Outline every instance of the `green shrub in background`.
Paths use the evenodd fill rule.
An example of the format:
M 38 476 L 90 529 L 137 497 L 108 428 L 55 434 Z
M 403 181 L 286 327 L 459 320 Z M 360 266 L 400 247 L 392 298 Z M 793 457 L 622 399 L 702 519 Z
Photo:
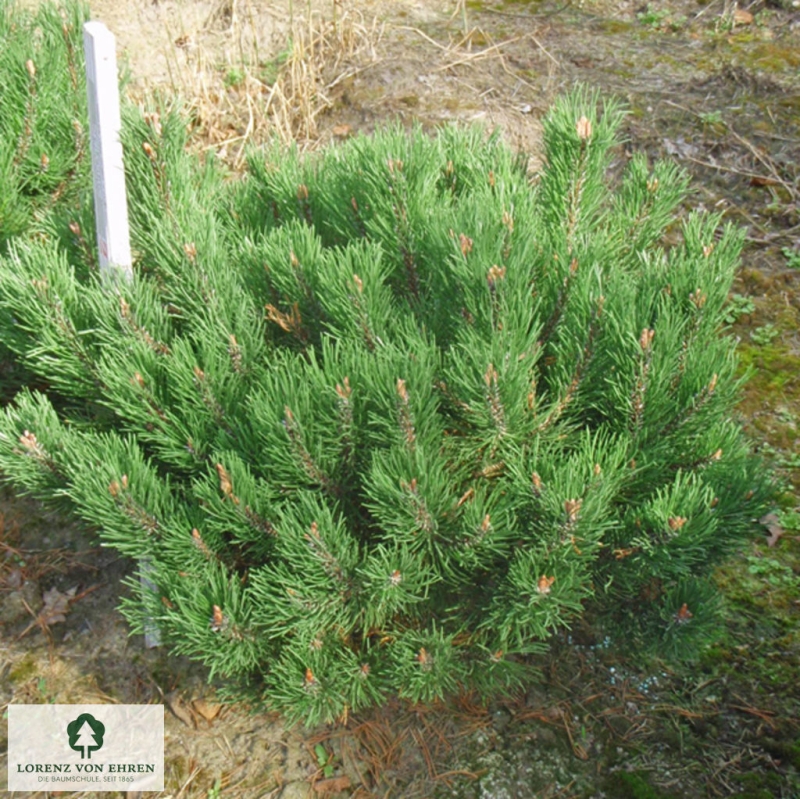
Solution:
M 680 243 L 666 250 L 662 238 L 686 192 L 687 178 L 672 165 L 634 156 L 616 189 L 605 180 L 623 113 L 617 105 L 580 89 L 559 101 L 544 121 L 546 166 L 531 185 L 523 164 L 496 138 L 452 126 L 434 137 L 392 129 L 305 157 L 280 148 L 252 153 L 246 178 L 230 182 L 211 159 L 202 166 L 185 154 L 185 123 L 175 115 L 128 117 L 124 134 L 136 263 L 134 282 L 111 291 L 57 239 L 16 242 L 0 264 L 0 336 L 49 391 L 22 391 L 0 420 L 0 468 L 17 487 L 65 503 L 99 530 L 103 543 L 149 563 L 153 592 L 133 578 L 124 611 L 137 631 L 152 617 L 173 649 L 207 663 L 213 674 L 257 678 L 268 704 L 312 724 L 396 695 L 426 702 L 468 685 L 486 694 L 518 686 L 551 633 L 587 612 L 615 639 L 678 657 L 689 655 L 714 635 L 715 595 L 706 577 L 712 565 L 751 532 L 771 496 L 770 480 L 730 416 L 738 388 L 734 343 L 721 329 L 743 235 L 714 216 L 690 215 L 680 226 Z
M 45 2 L 34 11 L 8 0 L 0 4 L 0 254 L 7 253 L 10 240 L 17 235 L 32 236 L 45 230 L 55 233 L 69 246 L 81 249 L 85 260 L 93 258 L 90 245 L 95 240 L 91 196 L 88 191 L 91 181 L 82 27 L 89 14 L 86 4 L 74 2 L 60 6 Z M 0 337 L 0 401 L 7 401 L 20 386 L 31 379 L 11 357 Z
M 86 5 L 74 3 L 60 7 L 45 3 L 35 12 L 25 11 L 12 2 L 4 2 L 0 8 L 0 253 L 4 252 L 11 237 L 29 230 L 48 210 L 72 198 L 78 188 L 85 189 L 90 180 L 90 166 L 82 30 L 82 24 L 89 17 Z

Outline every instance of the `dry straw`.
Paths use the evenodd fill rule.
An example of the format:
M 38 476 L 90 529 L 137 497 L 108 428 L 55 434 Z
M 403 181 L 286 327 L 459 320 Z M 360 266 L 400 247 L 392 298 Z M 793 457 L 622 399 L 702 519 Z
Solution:
M 173 46 L 166 56 L 172 89 L 188 105 L 196 124 L 196 139 L 204 150 L 214 150 L 235 168 L 241 167 L 248 146 L 276 136 L 286 143 L 297 142 L 302 149 L 311 146 L 320 136 L 319 117 L 334 105 L 329 94 L 339 83 L 378 62 L 376 50 L 384 29 L 375 17 L 368 21 L 353 0 L 338 0 L 317 9 L 310 3 L 298 14 L 290 1 L 287 11 L 275 7 L 257 8 L 253 0 L 217 0 L 197 31 L 166 28 Z

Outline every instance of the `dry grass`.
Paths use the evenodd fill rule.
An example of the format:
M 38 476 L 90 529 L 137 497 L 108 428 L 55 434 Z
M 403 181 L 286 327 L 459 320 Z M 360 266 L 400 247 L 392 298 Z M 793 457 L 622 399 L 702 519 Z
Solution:
M 195 121 L 195 140 L 203 150 L 213 150 L 236 170 L 242 165 L 248 145 L 257 144 L 276 136 L 285 143 L 296 142 L 303 150 L 314 144 L 320 136 L 319 117 L 334 105 L 328 95 L 337 84 L 378 62 L 376 49 L 384 30 L 376 18 L 366 19 L 354 0 L 335 0 L 321 10 L 309 4 L 298 14 L 290 1 L 288 10 L 269 7 L 269 42 L 264 42 L 264 9 L 256 10 L 250 0 L 217 0 L 199 32 L 186 33 L 175 30 L 167 31 L 174 46 L 166 56 L 173 93 L 181 98 Z M 147 95 L 133 98 L 146 105 Z M 218 54 L 225 53 L 222 63 Z

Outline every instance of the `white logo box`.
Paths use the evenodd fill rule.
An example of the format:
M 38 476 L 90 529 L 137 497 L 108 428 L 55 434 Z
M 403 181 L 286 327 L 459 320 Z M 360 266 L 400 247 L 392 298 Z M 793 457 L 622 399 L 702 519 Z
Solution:
M 10 704 L 8 708 L 8 791 L 162 791 L 164 786 L 164 705 L 26 705 Z

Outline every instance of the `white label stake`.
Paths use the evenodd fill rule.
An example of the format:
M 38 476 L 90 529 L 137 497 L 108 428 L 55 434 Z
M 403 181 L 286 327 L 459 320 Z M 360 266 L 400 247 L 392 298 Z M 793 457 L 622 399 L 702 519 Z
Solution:
M 115 42 L 114 36 L 102 22 L 92 21 L 84 24 L 84 42 L 89 112 L 95 213 L 101 272 L 130 280 L 132 276 L 128 218 L 122 145 L 120 139 L 121 120 Z
M 132 280 L 132 265 L 122 144 L 120 138 L 121 122 L 117 67 L 114 36 L 102 22 L 91 21 L 84 24 L 84 43 L 89 113 L 95 214 L 100 272 L 114 283 L 119 279 L 128 282 Z M 144 625 L 145 645 L 150 648 L 160 645 L 160 634 L 154 619 L 147 617 Z M 153 570 L 150 560 L 145 557 L 139 559 L 140 579 L 143 589 L 154 592 L 156 588 L 147 577 Z

